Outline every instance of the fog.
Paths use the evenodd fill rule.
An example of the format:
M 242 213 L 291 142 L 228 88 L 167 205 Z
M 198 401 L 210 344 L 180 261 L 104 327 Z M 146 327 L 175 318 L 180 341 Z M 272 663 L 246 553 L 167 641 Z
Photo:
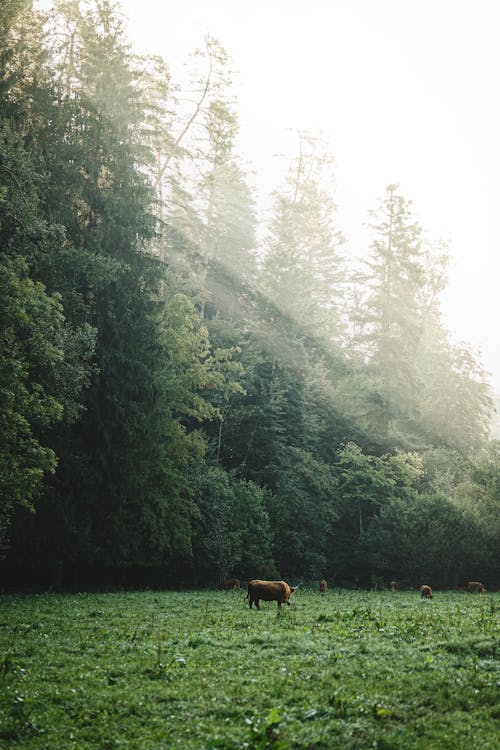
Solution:
M 240 127 L 239 147 L 244 162 L 253 173 L 260 209 L 265 214 L 270 191 L 278 186 L 285 163 L 280 153 L 289 158 L 297 152 L 296 129 L 321 130 L 329 141 L 336 163 L 338 222 L 347 239 L 346 254 L 361 257 L 367 252 L 366 214 L 389 183 L 397 182 L 430 234 L 451 240 L 452 259 L 449 270 L 449 285 L 443 296 L 443 317 L 455 340 L 468 342 L 481 356 L 495 389 L 500 392 L 500 352 L 497 345 L 499 317 L 495 291 L 500 268 L 499 231 L 496 215 L 500 197 L 500 100 L 500 53 L 497 42 L 500 13 L 495 0 L 474 3 L 449 0 L 416 2 L 357 0 L 353 2 L 259 0 L 249 3 L 224 0 L 188 0 L 175 5 L 148 0 L 123 0 L 128 35 L 137 52 L 161 54 L 168 62 L 174 79 L 182 84 L 189 51 L 202 44 L 206 32 L 218 38 L 231 57 L 235 74 L 234 88 Z

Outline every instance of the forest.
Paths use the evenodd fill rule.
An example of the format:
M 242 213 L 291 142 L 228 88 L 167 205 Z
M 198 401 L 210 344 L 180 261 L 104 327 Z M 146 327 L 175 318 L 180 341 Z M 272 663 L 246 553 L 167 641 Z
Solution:
M 479 357 L 467 345 L 454 343 L 443 322 L 439 302 L 446 286 L 450 246 L 432 237 L 397 183 L 381 187 L 379 200 L 365 211 L 372 238 L 363 263 L 348 257 L 335 203 L 335 154 L 318 134 L 297 132 L 297 153 L 275 190 L 265 221 L 259 215 L 256 196 L 237 146 L 238 116 L 231 85 L 233 72 L 222 42 L 209 36 L 191 58 L 191 86 L 187 92 L 171 77 L 168 58 L 138 56 L 127 42 L 119 6 L 105 0 L 58 0 L 47 14 L 29 0 L 2 0 L 0 12 L 0 568 L 4 587 L 212 587 L 228 576 L 310 581 L 323 578 L 337 586 L 377 588 L 395 578 L 408 589 L 425 583 L 453 589 L 477 579 L 493 590 L 500 579 L 500 443 L 491 438 L 496 402 Z

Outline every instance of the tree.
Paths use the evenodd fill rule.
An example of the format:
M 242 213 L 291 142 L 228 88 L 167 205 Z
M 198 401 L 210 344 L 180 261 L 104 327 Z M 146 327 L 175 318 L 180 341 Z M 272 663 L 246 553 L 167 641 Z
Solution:
M 223 97 L 212 101 L 201 115 L 206 133 L 206 142 L 199 142 L 197 157 L 197 181 L 193 184 L 184 178 L 173 181 L 166 211 L 168 225 L 165 232 L 165 257 L 182 279 L 186 289 L 192 296 L 199 308 L 201 317 L 208 320 L 219 317 L 244 323 L 250 313 L 249 298 L 256 271 L 255 248 L 255 231 L 256 221 L 253 195 L 246 182 L 246 177 L 234 152 L 234 142 L 237 131 L 237 120 L 233 110 Z
M 232 75 L 227 54 L 218 40 L 208 36 L 202 49 L 193 52 L 194 68 L 191 72 L 190 90 L 182 93 L 172 87 L 170 107 L 177 115 L 173 122 L 164 123 L 156 140 L 158 159 L 154 185 L 157 190 L 161 225 L 159 254 L 179 275 L 189 293 L 196 299 L 202 318 L 215 316 L 215 308 L 205 313 L 205 307 L 216 302 L 233 315 L 240 316 L 238 304 L 241 300 L 247 267 L 251 264 L 255 241 L 255 221 L 252 195 L 245 181 L 245 176 L 234 153 L 234 141 L 238 127 L 236 115 L 230 102 Z
M 422 474 L 422 465 L 419 456 L 413 453 L 401 453 L 393 455 L 375 456 L 364 453 L 360 447 L 353 443 L 348 443 L 339 453 L 337 466 L 335 471 L 337 482 L 337 498 L 339 521 L 335 524 L 334 539 L 330 556 L 330 565 L 337 575 L 354 577 L 358 580 L 367 580 L 369 571 L 362 547 L 364 533 L 388 502 L 394 499 L 405 503 L 415 497 L 417 484 Z
M 40 491 L 45 474 L 54 472 L 57 462 L 54 452 L 40 441 L 44 429 L 63 418 L 63 405 L 57 397 L 58 369 L 62 367 L 64 352 L 64 320 L 60 303 L 56 296 L 47 296 L 44 286 L 29 279 L 27 265 L 19 258 L 0 263 L 0 318 L 2 322 L 0 337 L 0 498 L 0 551 L 5 548 L 11 521 L 16 506 L 21 505 L 32 510 L 34 501 Z
M 11 520 L 18 505 L 33 510 L 41 493 L 46 476 L 55 470 L 58 461 L 49 436 L 56 423 L 72 423 L 82 411 L 82 391 L 88 383 L 95 344 L 95 331 L 84 321 L 80 327 L 73 327 L 65 317 L 61 295 L 48 285 L 40 272 L 49 253 L 60 254 L 66 252 L 67 244 L 62 226 L 47 220 L 43 210 L 44 179 L 40 171 L 39 135 L 47 125 L 46 114 L 51 108 L 52 88 L 44 67 L 46 54 L 42 46 L 42 19 L 29 4 L 10 2 L 3 6 L 0 15 L 0 52 L 2 64 L 0 86 L 0 243 L 3 251 L 0 266 L 0 308 L 2 324 L 0 350 L 0 419 L 2 423 L 0 489 L 2 500 L 0 527 L 0 543 L 5 546 Z
M 281 455 L 274 496 L 272 500 L 270 513 L 275 534 L 274 545 L 274 558 L 281 573 L 286 576 L 296 578 L 304 576 L 310 579 L 325 575 L 334 522 L 338 517 L 336 498 L 337 485 L 331 467 L 315 459 L 307 451 L 293 447 L 288 447 L 285 453 Z
M 196 583 L 215 584 L 232 574 L 245 578 L 274 575 L 275 571 L 271 559 L 271 545 L 272 537 L 267 508 L 267 493 L 253 483 L 236 480 L 218 467 L 198 463 L 193 469 L 193 499 L 197 510 L 194 525 L 192 569 L 192 577 Z
M 108 3 L 60 5 L 57 16 L 67 23 L 67 62 L 60 47 L 52 49 L 52 60 L 61 66 L 54 74 L 58 106 L 52 129 L 44 116 L 34 120 L 35 154 L 44 191 L 41 208 L 49 221 L 65 228 L 61 251 L 52 242 L 38 258 L 37 272 L 50 289 L 59 289 L 64 312 L 78 330 L 91 323 L 97 333 L 92 381 L 77 423 L 50 432 L 50 445 L 59 458 L 58 470 L 39 515 L 27 522 L 29 533 L 19 530 L 13 555 L 20 556 L 30 546 L 40 562 L 118 565 L 157 559 L 174 548 L 187 549 L 190 542 L 189 503 L 179 500 L 186 495 L 185 466 L 187 449 L 181 424 L 174 420 L 164 421 L 165 411 L 172 410 L 162 380 L 164 357 L 159 335 L 161 302 L 155 296 L 163 273 L 159 262 L 143 251 L 143 245 L 152 237 L 155 219 L 151 209 L 152 192 L 140 167 L 146 157 L 139 141 L 142 111 L 119 21 Z M 177 455 L 178 463 L 172 471 L 172 456 Z M 44 111 L 48 104 L 41 99 L 40 108 Z
M 344 239 L 334 223 L 336 207 L 331 194 L 333 160 L 321 139 L 305 134 L 299 134 L 299 156 L 291 163 L 284 189 L 275 193 L 271 220 L 269 225 L 261 287 L 264 300 L 268 301 L 265 318 L 268 325 L 282 327 L 288 336 L 307 340 L 311 346 L 329 347 L 340 344 L 343 334 L 341 315 L 344 277 L 339 249 Z
M 427 441 L 456 450 L 466 455 L 471 455 L 484 445 L 488 437 L 493 404 L 490 387 L 478 357 L 464 344 L 453 344 L 441 320 L 439 296 L 446 286 L 446 271 L 448 260 L 448 246 L 440 241 L 431 245 L 425 243 L 425 283 L 422 288 L 421 299 L 421 335 L 417 351 L 417 366 L 420 386 L 419 401 L 419 418 L 420 428 Z
M 385 578 L 397 576 L 406 585 L 417 587 L 427 581 L 432 581 L 434 585 L 444 587 L 455 587 L 474 576 L 481 579 L 487 571 L 484 535 L 469 513 L 464 513 L 442 495 L 416 495 L 409 499 L 392 498 L 372 520 L 363 537 L 361 544 L 362 554 L 372 571 Z
M 389 185 L 384 198 L 379 201 L 378 210 L 370 212 L 374 237 L 371 245 L 372 257 L 367 263 L 366 282 L 370 290 L 366 303 L 367 308 L 365 334 L 370 355 L 370 368 L 374 378 L 375 388 L 372 398 L 372 412 L 372 420 L 377 419 L 377 429 L 387 430 L 399 419 L 415 419 L 419 411 L 418 401 L 419 385 L 416 354 L 422 331 L 422 320 L 420 298 L 424 282 L 422 239 L 422 228 L 412 215 L 411 203 L 397 193 L 398 185 Z
M 497 581 L 499 571 L 498 556 L 497 552 L 500 539 L 500 442 L 495 440 L 489 443 L 476 457 L 468 475 L 453 488 L 452 500 L 459 509 L 471 517 L 483 536 L 481 544 L 483 553 L 485 580 Z M 475 579 L 478 575 L 471 566 L 468 570 L 469 578 Z

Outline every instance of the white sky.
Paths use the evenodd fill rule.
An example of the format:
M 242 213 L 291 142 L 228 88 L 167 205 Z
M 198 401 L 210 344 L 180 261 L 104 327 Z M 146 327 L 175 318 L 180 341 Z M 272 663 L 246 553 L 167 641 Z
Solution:
M 426 228 L 452 241 L 452 257 L 449 287 L 443 298 L 444 319 L 455 340 L 466 341 L 479 351 L 496 390 L 500 393 L 500 302 L 500 0 L 176 0 L 121 0 L 121 5 L 130 21 L 127 34 L 137 51 L 161 54 L 169 63 L 174 79 L 179 79 L 189 51 L 200 45 L 207 32 L 221 40 L 239 74 L 236 81 L 242 156 L 255 170 L 258 189 L 263 197 L 279 182 L 281 166 L 274 155 L 280 151 L 294 156 L 296 144 L 290 129 L 322 129 L 329 140 L 336 163 L 338 222 L 348 241 L 347 253 L 362 255 L 366 239 L 361 226 L 389 183 L 398 182 Z

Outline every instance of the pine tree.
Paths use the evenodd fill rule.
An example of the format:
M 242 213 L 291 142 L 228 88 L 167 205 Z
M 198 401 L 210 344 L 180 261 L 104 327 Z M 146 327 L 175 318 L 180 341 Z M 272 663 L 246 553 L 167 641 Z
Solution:
M 320 140 L 304 134 L 299 134 L 300 154 L 291 164 L 284 189 L 275 193 L 272 217 L 268 229 L 266 253 L 262 281 L 262 292 L 268 303 L 267 316 L 270 325 L 283 325 L 290 335 L 295 328 L 295 337 L 308 341 L 310 346 L 331 347 L 340 344 L 343 334 L 341 319 L 344 274 L 340 249 L 343 239 L 335 224 L 335 206 L 328 183 L 332 178 L 333 161 Z
M 397 193 L 398 185 L 390 185 L 377 210 L 370 212 L 374 239 L 371 245 L 372 257 L 368 262 L 366 280 L 370 290 L 366 305 L 366 344 L 370 353 L 370 369 L 376 385 L 371 399 L 372 405 L 370 420 L 378 425 L 378 429 L 386 430 L 402 419 L 412 420 L 418 416 L 419 385 L 417 363 L 417 351 L 422 331 L 421 293 L 425 282 L 424 275 L 422 240 L 422 228 L 412 215 L 411 204 Z

